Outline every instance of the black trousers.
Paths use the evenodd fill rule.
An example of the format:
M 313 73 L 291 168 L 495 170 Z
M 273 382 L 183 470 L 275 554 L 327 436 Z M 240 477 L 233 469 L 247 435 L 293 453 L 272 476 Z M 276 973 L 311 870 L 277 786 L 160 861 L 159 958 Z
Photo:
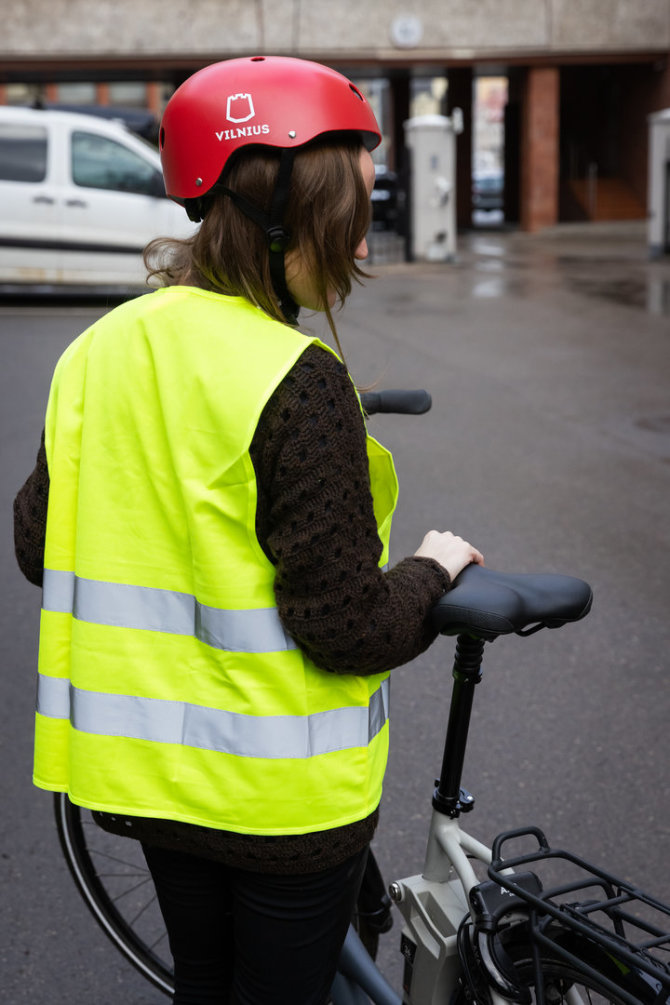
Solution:
M 183 853 L 142 845 L 153 878 L 169 938 L 175 969 L 175 1005 L 325 1005 L 336 970 L 339 954 L 356 901 L 367 858 L 367 848 L 336 868 L 305 875 L 275 875 L 250 872 Z

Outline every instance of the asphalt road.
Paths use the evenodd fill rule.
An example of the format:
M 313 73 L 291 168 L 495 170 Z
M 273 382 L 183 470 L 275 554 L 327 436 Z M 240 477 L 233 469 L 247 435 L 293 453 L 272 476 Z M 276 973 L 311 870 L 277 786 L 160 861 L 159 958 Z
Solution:
M 396 559 L 412 551 L 431 526 L 463 534 L 482 549 L 489 567 L 511 571 L 560 571 L 589 580 L 596 594 L 592 613 L 583 623 L 524 639 L 502 639 L 487 648 L 483 683 L 478 687 L 464 783 L 478 799 L 467 827 L 484 840 L 509 827 L 538 823 L 556 845 L 568 846 L 670 900 L 668 743 L 670 643 L 670 262 L 647 263 L 642 232 L 635 228 L 559 230 L 542 236 L 483 234 L 462 241 L 457 263 L 431 266 L 376 265 L 377 279 L 355 292 L 339 322 L 344 351 L 358 384 L 428 387 L 434 407 L 426 417 L 374 417 L 370 429 L 394 451 L 401 485 L 393 548 Z M 2 668 L 2 814 L 0 818 L 0 1002 L 148 1005 L 165 1001 L 110 948 L 81 903 L 59 855 L 49 796 L 30 787 L 32 718 L 39 604 L 38 591 L 23 580 L 14 564 L 10 525 L 12 497 L 31 468 L 39 441 L 50 374 L 63 348 L 106 307 L 36 302 L 26 305 L 0 304 L 2 501 L 4 520 L 0 561 Z M 440 639 L 419 661 L 393 673 L 392 750 L 376 850 L 387 879 L 420 871 L 434 775 L 439 768 L 450 681 L 451 642 Z M 381 959 L 397 980 L 397 926 L 385 941 Z

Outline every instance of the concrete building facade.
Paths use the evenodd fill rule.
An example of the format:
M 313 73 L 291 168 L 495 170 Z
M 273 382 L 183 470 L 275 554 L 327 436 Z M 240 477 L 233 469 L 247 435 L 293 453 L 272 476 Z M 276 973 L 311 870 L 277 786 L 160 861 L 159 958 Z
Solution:
M 169 93 L 188 75 L 209 62 L 240 55 L 269 53 L 295 55 L 327 62 L 369 88 L 377 101 L 385 135 L 383 154 L 389 166 L 401 171 L 406 168 L 403 129 L 418 80 L 447 79 L 441 111 L 462 107 L 465 126 L 458 154 L 458 219 L 464 227 L 471 219 L 470 193 L 473 80 L 479 75 L 502 75 L 509 81 L 504 127 L 505 217 L 511 223 L 533 231 L 561 220 L 621 218 L 646 215 L 647 115 L 670 105 L 670 0 L 370 0 L 366 3 L 341 0 L 335 6 L 325 0 L 203 0 L 186 4 L 170 0 L 98 0 L 27 0 L 4 11 L 0 50 L 0 101 L 16 101 L 37 93 L 42 100 L 59 100 L 85 84 L 96 102 L 110 105 L 135 88 L 135 99 L 158 114 Z

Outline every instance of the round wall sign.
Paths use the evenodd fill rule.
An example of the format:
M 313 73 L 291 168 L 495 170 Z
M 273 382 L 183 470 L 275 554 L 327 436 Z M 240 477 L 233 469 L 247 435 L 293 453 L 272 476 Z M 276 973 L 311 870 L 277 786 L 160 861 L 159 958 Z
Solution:
M 416 46 L 421 40 L 423 32 L 423 27 L 420 18 L 412 15 L 402 15 L 395 18 L 391 23 L 390 34 L 392 42 L 398 47 L 406 48 Z

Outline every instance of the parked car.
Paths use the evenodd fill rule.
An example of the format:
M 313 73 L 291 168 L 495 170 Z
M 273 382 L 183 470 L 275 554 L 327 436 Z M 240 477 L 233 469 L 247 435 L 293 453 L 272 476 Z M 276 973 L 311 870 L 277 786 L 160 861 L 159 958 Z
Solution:
M 142 260 L 143 247 L 155 236 L 186 236 L 194 231 L 183 209 L 166 197 L 157 149 L 131 133 L 123 124 L 98 117 L 66 112 L 15 107 L 0 107 L 0 284 L 58 284 L 120 286 L 142 286 L 146 275 Z
M 85 105 L 64 103 L 42 102 L 33 105 L 32 107 L 91 115 L 105 119 L 121 122 L 133 133 L 157 146 L 159 133 L 159 121 L 153 113 L 143 109 L 118 106 Z
M 397 225 L 400 207 L 400 192 L 398 178 L 395 172 L 391 171 L 382 165 L 375 165 L 375 184 L 371 196 L 373 215 L 373 225 L 375 229 L 386 230 L 395 230 Z
M 501 171 L 482 171 L 474 173 L 472 185 L 472 201 L 474 210 L 498 210 L 503 208 L 504 177 Z

